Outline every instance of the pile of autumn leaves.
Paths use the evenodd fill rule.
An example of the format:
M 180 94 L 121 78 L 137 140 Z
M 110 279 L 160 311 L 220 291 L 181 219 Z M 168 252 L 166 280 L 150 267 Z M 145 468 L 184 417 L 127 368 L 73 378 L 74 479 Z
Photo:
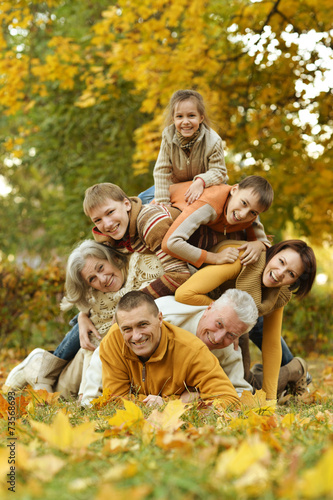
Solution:
M 49 394 L 45 391 L 27 391 L 16 394 L 15 450 L 16 498 L 56 498 L 60 488 L 72 498 L 107 499 L 183 498 L 190 499 L 204 498 L 320 499 L 333 497 L 333 397 L 319 388 L 297 400 L 287 400 L 285 406 L 268 405 L 261 390 L 254 397 L 249 393 L 243 393 L 241 410 L 226 412 L 218 399 L 211 403 L 185 406 L 178 400 L 171 400 L 161 409 L 148 410 L 143 404 L 122 400 L 109 401 L 107 394 L 96 400 L 91 410 L 81 410 L 77 404 L 60 401 L 58 394 Z M 0 396 L 1 442 L 5 444 L 0 449 L 0 496 L 5 498 L 12 493 L 7 491 L 8 453 L 7 399 L 5 394 Z M 333 367 L 324 374 L 328 385 L 333 385 Z M 170 488 L 170 496 L 162 494 L 161 483 Z

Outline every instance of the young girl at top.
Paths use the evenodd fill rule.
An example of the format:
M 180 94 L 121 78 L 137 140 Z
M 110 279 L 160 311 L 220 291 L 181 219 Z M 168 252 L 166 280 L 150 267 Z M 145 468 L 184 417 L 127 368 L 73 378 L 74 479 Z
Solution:
M 205 188 L 227 182 L 228 178 L 225 164 L 223 147 L 221 138 L 209 125 L 209 120 L 207 116 L 203 99 L 199 93 L 193 90 L 178 90 L 172 95 L 167 109 L 166 126 L 163 132 L 160 151 L 153 172 L 155 185 L 139 195 L 144 203 L 149 203 L 154 198 L 156 203 L 170 204 L 169 185 L 192 180 L 193 182 L 185 194 L 185 201 L 190 204 L 199 199 Z

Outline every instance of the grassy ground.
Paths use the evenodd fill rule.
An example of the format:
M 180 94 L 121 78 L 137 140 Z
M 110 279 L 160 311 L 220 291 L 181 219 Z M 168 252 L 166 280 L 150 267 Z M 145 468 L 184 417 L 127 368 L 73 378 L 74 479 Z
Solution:
M 3 445 L 0 449 L 0 498 L 13 498 L 13 491 L 8 491 L 11 468 L 16 498 L 28 500 L 38 498 L 54 500 L 152 499 L 179 500 L 242 499 L 259 498 L 263 500 L 284 499 L 333 499 L 333 358 L 313 357 L 309 361 L 309 370 L 314 378 L 309 391 L 303 398 L 287 400 L 285 406 L 267 407 L 260 394 L 255 397 L 246 395 L 242 409 L 234 412 L 225 411 L 218 400 L 212 405 L 182 407 L 178 402 L 171 402 L 160 411 L 148 409 L 139 404 L 127 403 L 125 410 L 122 402 L 114 401 L 107 403 L 102 400 L 92 409 L 82 410 L 75 401 L 65 403 L 43 391 L 16 393 L 14 399 L 9 399 L 9 416 L 12 406 L 16 408 L 15 421 L 8 420 L 8 404 L 2 396 L 0 404 L 0 431 Z M 8 371 L 18 361 L 14 352 L 3 355 L 0 361 L 0 376 L 3 382 Z M 14 458 L 15 464 L 8 463 Z

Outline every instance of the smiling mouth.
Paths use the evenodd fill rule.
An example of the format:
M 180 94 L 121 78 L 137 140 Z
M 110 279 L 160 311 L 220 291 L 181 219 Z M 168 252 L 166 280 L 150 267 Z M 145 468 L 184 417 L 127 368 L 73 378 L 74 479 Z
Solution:
M 272 270 L 270 273 L 270 275 L 274 282 L 279 283 L 279 281 L 277 277 L 276 276 Z
M 217 345 L 217 341 L 216 343 L 211 337 L 209 332 L 207 332 L 207 336 L 210 343 L 214 345 Z
M 242 220 L 236 213 L 234 210 L 233 214 L 235 219 L 239 222 Z
M 115 277 L 111 277 L 111 278 L 107 284 L 106 285 L 107 288 L 111 286 L 113 282 L 114 278 Z
M 120 224 L 119 223 L 111 229 L 110 228 L 107 232 L 110 234 L 114 234 L 119 228 Z
M 145 344 L 148 340 L 148 338 L 144 340 L 139 342 L 131 342 L 133 345 L 141 347 L 139 346 L 141 346 Z

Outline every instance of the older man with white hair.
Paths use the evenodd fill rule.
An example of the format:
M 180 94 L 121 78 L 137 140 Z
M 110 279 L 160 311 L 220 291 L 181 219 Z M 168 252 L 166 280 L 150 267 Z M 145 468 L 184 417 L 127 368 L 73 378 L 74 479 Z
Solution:
M 218 359 L 221 366 L 234 386 L 239 396 L 246 390 L 252 391 L 252 387 L 244 378 L 244 370 L 241 349 L 235 348 L 234 344 L 238 345 L 240 336 L 250 331 L 256 323 L 258 316 L 257 308 L 251 296 L 246 292 L 235 289 L 228 289 L 221 297 L 208 306 L 195 306 L 178 303 L 172 295 L 159 298 L 155 301 L 165 320 L 194 334 L 201 339 Z
M 235 388 L 238 395 L 242 394 L 243 390 L 253 391 L 251 385 L 245 381 L 241 350 L 235 350 L 234 345 L 238 340 L 240 336 L 251 330 L 258 318 L 258 312 L 252 297 L 246 292 L 234 289 L 228 289 L 219 299 L 207 306 L 194 306 L 178 303 L 173 296 L 167 296 L 156 299 L 156 304 L 163 315 L 163 319 L 168 322 L 192 333 L 202 340 L 218 359 L 220 364 Z M 91 400 L 100 394 L 102 385 L 101 366 L 99 355 L 99 349 L 95 349 L 90 366 L 87 372 L 87 382 L 81 405 L 88 406 Z

